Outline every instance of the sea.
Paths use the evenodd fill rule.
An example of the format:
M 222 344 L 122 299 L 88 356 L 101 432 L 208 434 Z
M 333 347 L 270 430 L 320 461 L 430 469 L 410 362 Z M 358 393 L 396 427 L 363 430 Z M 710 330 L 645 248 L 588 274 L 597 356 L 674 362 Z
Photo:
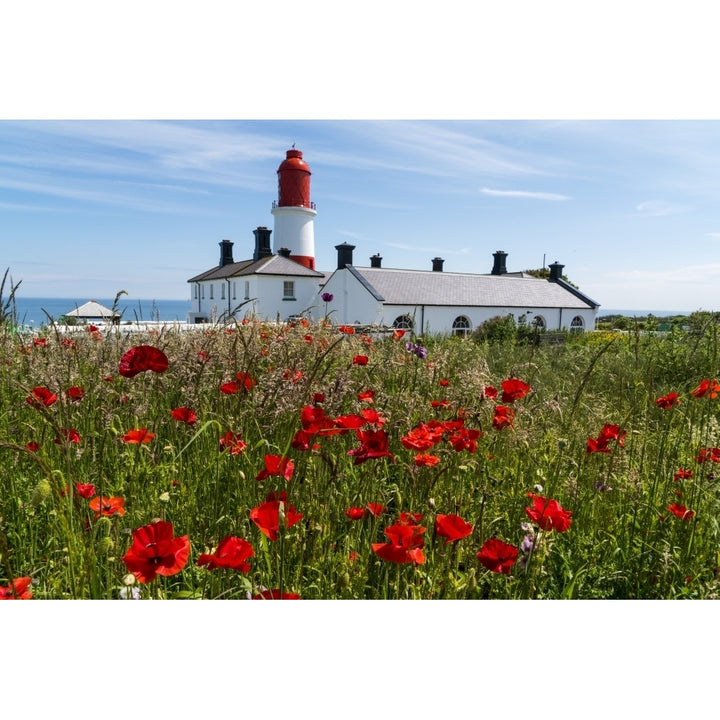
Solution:
M 37 298 L 15 297 L 18 324 L 37 328 L 50 323 L 50 317 L 55 322 L 63 315 L 86 303 L 91 299 L 111 309 L 115 298 Z M 157 300 L 149 299 L 130 300 L 122 296 L 117 305 L 117 311 L 122 314 L 122 321 L 175 321 L 186 322 L 186 315 L 190 309 L 190 300 L 170 299 Z

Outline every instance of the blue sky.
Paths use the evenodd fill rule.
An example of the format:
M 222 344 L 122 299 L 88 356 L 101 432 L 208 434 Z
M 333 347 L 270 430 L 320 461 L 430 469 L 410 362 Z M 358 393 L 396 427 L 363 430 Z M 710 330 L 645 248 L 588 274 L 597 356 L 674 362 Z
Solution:
M 124 288 L 131 298 L 186 298 L 187 278 L 216 264 L 222 238 L 233 240 L 235 260 L 252 256 L 254 227 L 272 224 L 271 203 L 276 197 L 276 169 L 294 142 L 312 169 L 312 195 L 318 210 L 315 226 L 317 267 L 331 271 L 335 266 L 335 245 L 344 241 L 355 245 L 355 264 L 368 265 L 370 255 L 381 253 L 384 266 L 430 269 L 433 256 L 445 258 L 444 271 L 490 272 L 493 251 L 506 250 L 509 270 L 535 268 L 558 260 L 571 280 L 605 308 L 675 310 L 720 309 L 720 122 L 651 120 L 319 120 L 62 120 L 0 120 L 0 227 L 3 269 L 9 267 L 24 296 L 107 297 Z

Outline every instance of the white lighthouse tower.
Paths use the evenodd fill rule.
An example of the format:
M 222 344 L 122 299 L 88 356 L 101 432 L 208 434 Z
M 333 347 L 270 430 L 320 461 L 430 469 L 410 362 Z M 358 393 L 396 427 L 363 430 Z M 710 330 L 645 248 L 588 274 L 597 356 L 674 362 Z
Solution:
M 315 268 L 314 219 L 317 213 L 314 204 L 310 198 L 310 168 L 303 159 L 301 151 L 294 148 L 286 151 L 286 158 L 277 169 L 278 181 L 278 201 L 273 203 L 272 213 L 274 217 L 273 252 L 278 254 L 283 247 L 290 251 L 290 258 L 314 271 Z

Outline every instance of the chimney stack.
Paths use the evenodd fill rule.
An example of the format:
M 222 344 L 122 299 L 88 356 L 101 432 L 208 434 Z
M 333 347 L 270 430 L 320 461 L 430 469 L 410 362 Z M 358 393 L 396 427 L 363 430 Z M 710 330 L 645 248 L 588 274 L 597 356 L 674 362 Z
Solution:
M 374 268 L 381 268 L 382 257 L 381 257 L 379 253 L 376 253 L 376 254 L 370 257 L 371 267 Z
M 279 255 L 285 258 L 290 258 L 291 252 L 290 248 L 285 247 L 281 247 L 278 251 Z
M 356 247 L 347 243 L 343 243 L 334 247 L 336 248 L 338 254 L 337 261 L 337 269 L 343 269 L 348 265 L 353 265 L 353 251 Z
M 222 267 L 226 265 L 234 262 L 233 257 L 232 250 L 233 244 L 230 240 L 224 239 L 219 243 L 221 250 L 219 266 Z
M 272 251 L 270 241 L 271 230 L 264 226 L 260 226 L 255 230 L 253 231 L 255 238 L 255 249 L 253 257 L 253 260 L 258 260 L 272 255 Z
M 444 259 L 438 257 L 432 258 L 432 270 L 436 272 L 443 272 L 443 267 Z
M 549 281 L 552 282 L 556 282 L 562 279 L 562 272 L 564 265 L 559 263 L 556 261 L 549 265 L 550 272 Z
M 493 267 L 491 273 L 493 275 L 501 275 L 507 273 L 506 265 L 506 261 L 507 253 L 503 251 L 499 250 L 493 253 L 494 262 Z

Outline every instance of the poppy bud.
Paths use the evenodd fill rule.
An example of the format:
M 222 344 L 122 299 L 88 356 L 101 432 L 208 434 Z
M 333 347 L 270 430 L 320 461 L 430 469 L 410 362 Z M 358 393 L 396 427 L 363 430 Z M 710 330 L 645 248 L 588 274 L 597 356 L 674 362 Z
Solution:
M 31 500 L 32 505 L 35 507 L 51 497 L 52 493 L 51 485 L 47 479 L 41 479 L 34 488 Z
M 475 568 L 471 568 L 469 572 L 468 583 L 468 589 L 472 591 L 476 589 L 477 585 L 476 572 Z
M 101 516 L 95 523 L 95 533 L 96 537 L 100 538 L 107 537 L 110 533 L 112 527 L 112 523 L 109 517 L 105 516 Z
M 342 589 L 347 588 L 350 584 L 350 577 L 348 572 L 345 572 L 339 579 L 339 587 Z
M 111 537 L 101 537 L 96 546 L 96 551 L 98 555 L 107 555 L 111 553 L 115 546 L 115 544 Z

